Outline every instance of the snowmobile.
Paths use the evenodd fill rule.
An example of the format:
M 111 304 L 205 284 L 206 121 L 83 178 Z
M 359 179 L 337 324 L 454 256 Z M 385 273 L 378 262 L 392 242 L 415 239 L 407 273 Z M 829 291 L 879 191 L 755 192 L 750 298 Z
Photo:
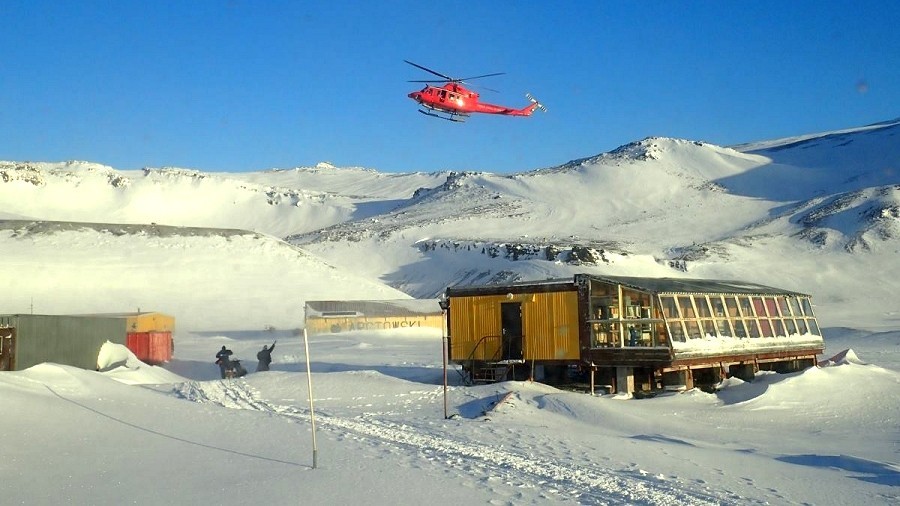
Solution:
M 227 379 L 238 378 L 246 375 L 248 372 L 241 364 L 239 359 L 230 359 L 227 364 L 225 368 L 225 378 Z M 217 359 L 215 363 L 218 366 L 220 366 L 222 359 Z

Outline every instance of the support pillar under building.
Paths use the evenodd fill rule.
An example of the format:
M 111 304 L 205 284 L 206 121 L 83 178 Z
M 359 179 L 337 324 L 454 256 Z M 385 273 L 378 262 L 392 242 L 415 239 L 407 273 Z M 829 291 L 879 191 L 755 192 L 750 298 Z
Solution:
M 631 367 L 616 367 L 616 393 L 633 393 L 635 390 L 634 369 Z

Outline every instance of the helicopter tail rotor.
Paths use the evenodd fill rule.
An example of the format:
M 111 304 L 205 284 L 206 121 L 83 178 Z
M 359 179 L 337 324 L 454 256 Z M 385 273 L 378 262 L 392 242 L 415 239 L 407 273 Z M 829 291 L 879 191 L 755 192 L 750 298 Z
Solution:
M 542 104 L 529 93 L 526 93 L 526 98 L 532 102 L 536 108 L 540 109 L 541 110 L 546 113 L 547 111 L 546 107 Z

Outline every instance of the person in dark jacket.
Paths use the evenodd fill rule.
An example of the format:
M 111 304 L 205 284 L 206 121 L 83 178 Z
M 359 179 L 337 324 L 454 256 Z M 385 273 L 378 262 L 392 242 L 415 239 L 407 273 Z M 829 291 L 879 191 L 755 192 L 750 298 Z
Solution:
M 629 326 L 629 346 L 635 347 L 640 345 L 640 334 L 634 326 Z
M 256 370 L 256 372 L 265 371 L 269 371 L 269 366 L 272 360 L 271 353 L 274 349 L 277 341 L 275 341 L 270 347 L 265 345 L 263 346 L 262 350 L 257 353 L 258 363 Z
M 222 379 L 226 378 L 226 373 L 230 366 L 230 356 L 234 353 L 223 345 L 220 351 L 216 355 L 216 364 L 218 364 L 220 368 Z

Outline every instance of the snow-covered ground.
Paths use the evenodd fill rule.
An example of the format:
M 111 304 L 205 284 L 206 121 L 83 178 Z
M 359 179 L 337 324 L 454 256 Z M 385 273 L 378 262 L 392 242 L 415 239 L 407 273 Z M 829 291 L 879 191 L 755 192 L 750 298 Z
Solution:
M 174 168 L 127 172 L 84 162 L 53 164 L 0 162 L 0 314 L 160 311 L 176 317 L 175 359 L 159 368 L 139 363 L 120 347 L 106 346 L 98 356 L 102 373 L 48 363 L 0 375 L 0 494 L 2 504 L 352 504 L 804 504 L 900 504 L 900 312 L 895 301 L 900 285 L 900 198 L 896 123 L 729 148 L 673 139 L 647 139 L 606 154 L 541 171 L 509 176 L 446 173 L 387 175 L 359 168 L 318 167 L 246 174 L 211 174 Z M 642 399 L 564 391 L 527 381 L 466 388 L 451 366 L 445 420 L 441 336 L 435 331 L 356 332 L 311 338 L 310 349 L 317 446 L 315 469 L 302 326 L 305 300 L 431 297 L 450 284 L 569 277 L 574 273 L 739 279 L 810 293 L 827 344 L 821 367 L 790 375 L 761 374 L 751 383 L 727 379 L 713 395 L 695 390 Z M 253 371 L 255 351 L 277 339 L 272 371 L 221 381 L 213 356 L 225 344 Z M 595 261 L 571 261 L 576 251 Z
M 256 501 L 271 504 L 456 504 L 463 503 L 494 504 L 890 504 L 900 497 L 897 432 L 900 421 L 900 361 L 896 350 L 883 350 L 886 364 L 866 364 L 852 352 L 826 366 L 791 375 L 762 374 L 752 383 L 728 379 L 714 395 L 695 390 L 638 400 L 612 395 L 595 397 L 523 381 L 473 387 L 460 386 L 455 368 L 450 370 L 447 396 L 450 419 L 444 419 L 440 334 L 433 332 L 358 332 L 312 338 L 310 348 L 317 445 L 314 459 L 303 340 L 286 332 L 180 336 L 176 360 L 162 368 L 134 363 L 101 373 L 48 363 L 0 376 L 3 405 L 0 430 L 4 444 L 0 488 L 5 504 L 240 504 Z M 277 338 L 273 370 L 233 380 L 219 380 L 211 357 L 223 343 L 245 360 Z

